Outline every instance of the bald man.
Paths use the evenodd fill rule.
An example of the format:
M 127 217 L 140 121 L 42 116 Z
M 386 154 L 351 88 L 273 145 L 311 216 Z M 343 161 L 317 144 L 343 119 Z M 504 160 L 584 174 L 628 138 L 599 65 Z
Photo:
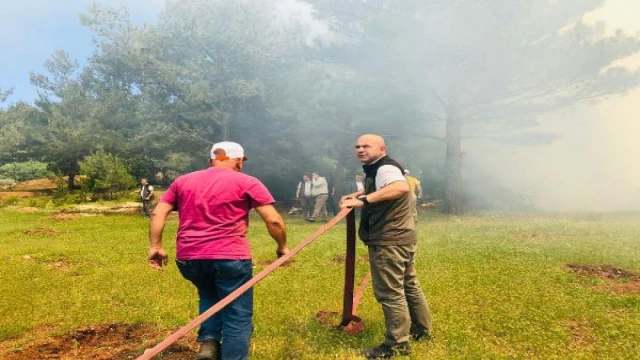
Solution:
M 363 189 L 342 197 L 340 204 L 341 208 L 362 208 L 358 235 L 368 248 L 374 295 L 383 308 L 386 329 L 384 342 L 376 347 L 363 350 L 362 354 L 368 359 L 387 359 L 399 355 L 407 355 L 411 353 L 409 340 L 429 340 L 431 325 L 430 311 L 425 297 L 417 279 L 416 270 L 414 262 L 417 240 L 415 219 L 413 214 L 415 207 L 415 197 L 411 194 L 409 185 L 403 174 L 404 170 L 400 164 L 388 156 L 386 144 L 380 135 L 368 134 L 359 137 L 355 146 L 355 157 L 362 163 L 366 175 Z

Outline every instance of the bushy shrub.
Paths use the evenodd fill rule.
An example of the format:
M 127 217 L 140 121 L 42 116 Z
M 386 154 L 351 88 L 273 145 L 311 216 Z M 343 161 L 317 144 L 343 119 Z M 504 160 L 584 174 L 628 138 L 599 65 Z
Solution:
M 31 160 L 26 162 L 18 162 L 8 163 L 0 166 L 0 178 L 7 179 L 12 179 L 19 182 L 24 181 L 52 177 L 54 175 L 47 168 L 47 163 Z
M 135 180 L 129 171 L 125 161 L 117 156 L 99 150 L 93 154 L 86 157 L 80 163 L 80 174 L 88 177 L 82 183 L 82 188 L 92 193 L 106 195 L 107 198 L 113 198 L 116 193 L 122 191 L 132 188 L 135 184 Z
M 10 206 L 18 204 L 20 197 L 16 195 L 9 195 L 0 199 L 0 208 L 8 206 Z
M 7 189 L 16 184 L 16 181 L 12 179 L 7 179 L 1 178 L 0 181 L 0 188 L 5 189 Z
M 44 197 L 31 197 L 26 200 L 26 205 L 30 207 L 41 208 L 43 209 L 48 207 L 50 203 L 53 204 L 51 201 L 51 197 L 47 196 L 42 196 Z

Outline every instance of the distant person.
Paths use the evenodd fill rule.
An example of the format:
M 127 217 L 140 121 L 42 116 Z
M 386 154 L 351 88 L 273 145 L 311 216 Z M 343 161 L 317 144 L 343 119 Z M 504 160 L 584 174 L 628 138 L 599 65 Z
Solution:
M 415 206 L 415 196 L 410 194 L 410 187 L 404 175 L 402 166 L 387 155 L 384 139 L 380 135 L 368 134 L 358 138 L 355 148 L 356 157 L 362 164 L 366 175 L 363 189 L 342 197 L 340 204 L 342 208 L 362 208 L 359 230 L 359 237 L 367 245 L 374 293 L 376 299 L 382 306 L 385 322 L 385 338 L 382 344 L 376 347 L 363 350 L 362 355 L 369 359 L 387 359 L 399 355 L 407 355 L 411 353 L 409 340 L 430 340 L 431 322 L 430 312 L 426 299 L 418 281 L 416 268 L 414 264 L 417 240 L 416 225 L 413 210 Z
M 418 205 L 423 196 L 422 190 L 421 183 L 417 178 L 411 175 L 409 169 L 404 169 L 404 175 L 408 182 L 410 187 L 411 193 L 416 199 L 415 203 L 414 214 L 416 221 L 418 220 Z
M 311 190 L 312 188 L 312 184 L 310 176 L 306 174 L 302 176 L 302 181 L 299 182 L 296 189 L 296 198 L 300 201 L 302 209 L 302 213 L 303 217 L 308 218 L 312 216 L 313 211 L 314 201 Z
M 142 208 L 143 215 L 146 217 L 150 217 L 153 210 L 153 200 L 155 196 L 153 186 L 150 185 L 147 178 L 142 178 L 140 181 L 141 186 L 140 193 L 140 197 L 143 205 Z
M 328 184 L 325 178 L 318 172 L 314 172 L 312 175 L 312 195 L 314 198 L 314 210 L 312 216 L 306 220 L 310 222 L 314 222 L 320 218 L 326 221 L 327 213 L 326 204 L 329 194 Z
M 353 181 L 350 181 L 347 189 L 349 194 L 354 193 L 356 192 L 364 189 L 363 175 L 361 174 L 356 174 Z
M 409 170 L 405 168 L 404 173 L 405 177 L 407 180 L 409 184 L 411 191 L 412 194 L 416 195 L 417 199 L 422 199 L 423 195 L 423 191 L 421 186 L 421 182 L 415 177 L 411 175 Z
M 354 176 L 354 180 L 350 181 L 347 187 L 347 194 L 352 194 L 364 189 L 363 175 L 361 174 L 357 174 Z M 360 216 L 361 209 L 359 208 L 355 208 L 355 213 L 356 217 Z
M 242 173 L 243 164 L 247 159 L 241 146 L 237 143 L 224 141 L 212 146 L 209 168 L 178 177 L 162 196 L 152 215 L 149 234 L 150 239 L 149 266 L 159 270 L 167 263 L 168 255 L 162 247 L 162 234 L 168 214 L 175 209 L 179 214 L 179 224 L 176 243 L 176 264 L 183 277 L 193 283 L 197 289 L 199 297 L 199 313 L 203 312 L 240 287 L 252 278 L 252 258 L 247 235 L 250 209 L 254 208 L 263 220 L 271 236 L 277 243 L 276 255 L 281 256 L 287 253 L 285 224 L 282 217 L 273 206 L 275 200 L 265 186 L 257 179 Z M 219 312 L 203 322 L 198 332 L 197 341 L 201 343 L 197 359 L 215 359 L 236 360 L 248 358 L 250 340 L 253 329 L 253 289 L 250 289 Z
M 327 178 L 327 181 L 329 192 L 327 200 L 326 205 L 327 212 L 333 214 L 331 215 L 336 216 L 339 210 L 336 201 L 335 197 L 336 193 L 336 188 L 335 183 L 331 178 Z

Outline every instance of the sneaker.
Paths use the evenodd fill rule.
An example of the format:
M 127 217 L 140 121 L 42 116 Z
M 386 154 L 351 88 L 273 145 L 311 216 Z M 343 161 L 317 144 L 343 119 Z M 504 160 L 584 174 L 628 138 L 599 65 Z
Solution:
M 201 344 L 200 349 L 196 358 L 196 360 L 221 360 L 221 345 L 219 341 L 212 339 L 205 339 Z
M 313 223 L 317 221 L 313 218 L 305 218 L 304 220 L 308 222 Z
M 363 350 L 362 355 L 367 359 L 390 359 L 397 355 L 408 355 L 412 352 L 408 343 L 402 343 L 392 346 L 382 344 L 377 347 Z

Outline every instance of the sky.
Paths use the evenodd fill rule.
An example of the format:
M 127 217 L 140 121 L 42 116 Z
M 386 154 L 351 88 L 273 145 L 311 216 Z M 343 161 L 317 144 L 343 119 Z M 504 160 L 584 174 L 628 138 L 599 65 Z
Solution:
M 82 63 L 91 55 L 93 48 L 91 32 L 80 24 L 79 14 L 85 12 L 93 1 L 89 0 L 0 0 L 0 52 L 0 87 L 4 89 L 12 87 L 15 91 L 8 101 L 33 100 L 37 94 L 36 89 L 29 84 L 29 72 L 44 72 L 42 64 L 58 49 L 63 49 Z M 116 7 L 124 5 L 129 9 L 132 19 L 137 22 L 152 21 L 164 7 L 164 0 L 101 0 L 100 3 Z
M 489 151 L 470 151 L 467 162 L 480 165 L 483 171 L 503 181 L 506 186 L 524 195 L 541 208 L 552 210 L 603 210 L 640 209 L 640 160 L 640 88 L 622 97 L 614 97 L 595 104 L 575 106 L 541 118 L 540 130 L 556 132 L 561 135 L 559 140 L 548 146 L 532 148 L 505 147 L 480 141 L 465 144 L 466 148 L 480 147 Z M 42 73 L 45 60 L 57 49 L 64 49 L 82 63 L 90 56 L 93 48 L 90 32 L 79 23 L 79 14 L 86 11 L 92 0 L 0 0 L 0 89 L 12 87 L 15 91 L 8 101 L 32 101 L 38 93 L 29 83 L 29 72 Z M 640 0 L 607 0 L 602 8 L 585 15 L 584 21 L 591 23 L 604 20 L 608 34 L 613 34 L 618 28 L 630 33 L 640 33 Z M 100 3 L 112 6 L 126 5 L 134 22 L 152 22 L 162 10 L 166 0 L 101 0 Z M 308 8 L 301 7 L 297 0 L 280 0 L 285 12 L 299 21 L 311 22 Z M 640 68 L 640 54 L 621 62 L 625 67 Z

